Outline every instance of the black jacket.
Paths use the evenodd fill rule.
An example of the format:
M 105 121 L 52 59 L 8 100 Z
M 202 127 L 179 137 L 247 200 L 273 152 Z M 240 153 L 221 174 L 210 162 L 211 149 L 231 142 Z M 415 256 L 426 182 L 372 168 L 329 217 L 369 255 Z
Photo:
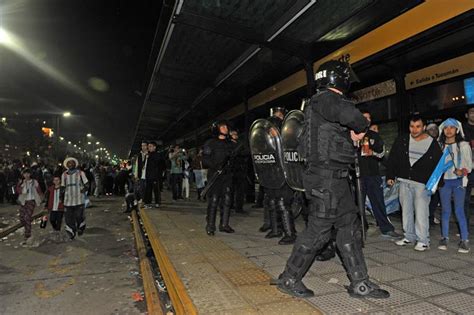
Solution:
M 308 167 L 312 167 L 328 169 L 347 169 L 354 161 L 355 148 L 350 136 L 350 130 L 360 133 L 366 131 L 369 125 L 368 121 L 356 107 L 353 103 L 343 96 L 333 91 L 324 89 L 320 91 L 312 97 L 310 103 L 305 109 L 305 126 L 299 141 L 306 146 L 305 153 Z
M 146 169 L 146 180 L 155 181 L 161 179 L 163 172 L 165 168 L 165 162 L 163 156 L 159 153 L 155 151 L 156 152 L 149 152 L 147 164 Z
M 236 145 L 228 139 L 223 140 L 216 138 L 212 138 L 205 143 L 203 147 L 203 164 L 204 168 L 208 168 L 208 178 L 211 178 L 215 172 L 223 166 L 230 156 Z
M 394 143 L 391 150 L 388 161 L 387 180 L 396 178 L 397 177 L 412 180 L 421 183 L 426 184 L 442 155 L 441 149 L 437 141 L 433 140 L 431 145 L 425 154 L 412 166 L 410 166 L 409 157 L 409 145 L 410 135 L 402 135 L 397 138 Z

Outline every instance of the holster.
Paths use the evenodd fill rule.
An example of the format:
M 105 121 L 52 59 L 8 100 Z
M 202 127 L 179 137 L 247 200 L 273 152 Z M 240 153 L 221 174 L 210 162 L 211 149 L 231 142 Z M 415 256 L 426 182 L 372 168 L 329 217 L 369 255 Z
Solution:
M 334 190 L 337 189 L 337 181 L 348 177 L 349 173 L 347 169 L 337 170 L 323 169 L 319 168 L 312 171 L 315 177 L 315 181 L 311 188 L 310 192 L 313 200 L 313 207 L 312 211 L 314 211 L 317 217 L 324 218 L 336 218 L 338 215 L 337 210 L 339 201 Z

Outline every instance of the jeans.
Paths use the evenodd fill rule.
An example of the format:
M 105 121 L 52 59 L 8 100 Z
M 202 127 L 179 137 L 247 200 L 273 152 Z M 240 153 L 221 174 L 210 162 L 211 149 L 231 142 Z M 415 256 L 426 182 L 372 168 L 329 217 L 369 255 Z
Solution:
M 144 203 L 147 204 L 151 204 L 152 202 L 152 195 L 154 195 L 155 200 L 155 204 L 161 204 L 161 189 L 160 184 L 161 184 L 159 179 L 153 180 L 148 180 L 147 178 L 145 186 L 145 190 Z
M 175 200 L 181 197 L 182 189 L 182 179 L 183 175 L 181 174 L 174 174 L 172 173 L 170 178 L 172 194 L 174 200 Z
M 194 171 L 196 186 L 199 190 L 200 189 L 205 187 L 205 183 L 203 174 L 203 170 L 194 170 L 193 173 Z
M 361 186 L 363 200 L 365 201 L 366 195 L 368 195 L 372 208 L 372 212 L 375 218 L 381 233 L 386 233 L 392 231 L 394 231 L 394 227 L 391 223 L 387 216 L 386 211 L 385 203 L 383 193 L 382 182 L 382 178 L 379 176 L 362 176 L 361 178 L 362 188 Z
M 469 227 L 470 221 L 470 213 L 471 215 L 470 202 L 472 189 L 474 188 L 474 172 L 470 172 L 468 176 L 468 183 L 466 189 L 465 199 L 464 208 L 465 216 L 467 224 L 468 228 Z
M 426 189 L 424 184 L 412 181 L 402 180 L 400 183 L 400 192 L 399 196 L 402 209 L 404 235 L 406 239 L 412 242 L 417 241 L 427 245 L 430 243 L 429 236 L 429 209 L 430 197 Z
M 435 214 L 437 207 L 440 202 L 440 198 L 439 193 L 437 190 L 431 197 L 431 198 L 429 206 L 429 221 L 432 226 L 434 224 Z
M 453 179 L 449 180 L 444 180 L 444 186 L 440 190 L 440 196 L 442 207 L 442 234 L 443 238 L 449 238 L 449 228 L 450 216 L 452 211 L 451 204 L 451 199 L 454 195 L 455 214 L 459 224 L 460 232 L 462 240 L 468 240 L 468 231 L 466 219 L 464 211 L 464 205 L 466 189 L 462 185 L 462 179 Z

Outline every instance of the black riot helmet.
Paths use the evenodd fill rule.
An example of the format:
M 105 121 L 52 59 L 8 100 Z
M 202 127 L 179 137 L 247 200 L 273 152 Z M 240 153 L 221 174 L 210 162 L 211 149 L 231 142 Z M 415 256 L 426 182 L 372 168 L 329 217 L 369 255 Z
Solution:
M 274 116 L 276 114 L 274 113 L 280 112 L 285 116 L 287 112 L 287 110 L 283 107 L 274 107 L 270 109 L 270 116 Z
M 349 63 L 336 60 L 330 60 L 320 65 L 315 75 L 315 79 L 317 88 L 335 88 L 343 93 L 347 93 L 349 89 L 352 82 L 357 82 L 359 81 L 356 75 L 350 66 Z
M 211 124 L 211 131 L 212 135 L 217 136 L 221 135 L 220 127 L 225 125 L 228 129 L 229 127 L 229 123 L 225 120 L 217 120 Z M 229 134 L 223 134 L 227 136 Z

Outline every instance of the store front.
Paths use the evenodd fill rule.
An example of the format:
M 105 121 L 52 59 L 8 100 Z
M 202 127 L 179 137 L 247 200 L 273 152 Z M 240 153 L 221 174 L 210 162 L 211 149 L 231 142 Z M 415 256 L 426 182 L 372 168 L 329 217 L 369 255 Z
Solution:
M 409 115 L 417 113 L 423 116 L 429 123 L 433 122 L 438 124 L 443 120 L 449 117 L 455 118 L 461 121 L 465 121 L 464 114 L 469 106 L 474 106 L 474 53 L 469 53 L 440 63 L 408 73 L 404 76 L 405 86 L 405 91 L 397 91 L 395 79 L 391 79 L 354 92 L 353 96 L 359 109 L 371 112 L 374 124 L 378 124 L 380 134 L 385 141 L 389 150 L 392 143 L 399 133 L 407 132 L 406 128 Z M 402 107 L 405 107 L 407 115 L 402 114 Z M 406 104 L 400 104 L 400 100 L 406 100 Z

